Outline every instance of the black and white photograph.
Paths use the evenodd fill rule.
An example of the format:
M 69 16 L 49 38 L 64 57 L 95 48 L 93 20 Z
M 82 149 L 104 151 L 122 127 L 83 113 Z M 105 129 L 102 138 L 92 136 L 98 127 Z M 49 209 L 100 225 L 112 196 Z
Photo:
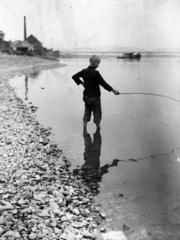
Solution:
M 180 235 L 180 29 L 180 0 L 0 0 L 0 240 L 180 240 Z

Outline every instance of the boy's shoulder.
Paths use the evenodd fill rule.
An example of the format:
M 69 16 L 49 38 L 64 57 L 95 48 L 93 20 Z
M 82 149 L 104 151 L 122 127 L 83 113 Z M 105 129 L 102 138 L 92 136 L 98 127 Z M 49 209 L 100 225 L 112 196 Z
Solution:
M 88 67 L 83 70 L 88 71 L 92 71 L 96 73 L 100 73 L 99 72 L 97 69 L 89 67 Z

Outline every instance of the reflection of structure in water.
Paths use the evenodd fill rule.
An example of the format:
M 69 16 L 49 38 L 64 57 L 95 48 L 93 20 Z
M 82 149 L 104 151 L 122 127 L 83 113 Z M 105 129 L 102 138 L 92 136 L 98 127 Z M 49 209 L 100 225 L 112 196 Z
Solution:
M 28 81 L 29 77 L 34 79 L 37 78 L 40 72 L 41 71 L 35 70 L 33 71 L 29 74 L 30 75 L 25 74 L 25 100 L 28 100 L 28 89 L 29 91 L 28 86 Z
M 100 131 L 99 127 L 94 134 L 93 137 L 93 142 L 90 135 L 87 131 L 87 129 L 84 129 L 83 133 L 84 141 L 84 163 L 81 167 L 81 169 L 75 169 L 74 172 L 76 174 L 81 175 L 86 185 L 88 185 L 91 191 L 96 194 L 99 193 L 99 181 L 100 183 L 104 174 L 108 173 L 108 169 L 113 166 L 117 166 L 117 162 L 113 160 L 112 164 L 105 164 L 104 166 L 100 167 L 100 162 L 101 148 L 102 140 L 100 132 Z
M 28 77 L 29 76 L 25 75 L 25 100 L 28 100 Z

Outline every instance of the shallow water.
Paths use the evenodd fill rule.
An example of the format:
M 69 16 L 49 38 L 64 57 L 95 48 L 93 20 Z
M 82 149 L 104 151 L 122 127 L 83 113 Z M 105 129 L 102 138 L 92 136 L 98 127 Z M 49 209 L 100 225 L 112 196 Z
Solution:
M 94 170 L 89 177 L 93 182 L 92 188 L 97 193 L 96 200 L 106 212 L 107 218 L 106 227 L 122 230 L 124 223 L 130 228 L 127 234 L 136 229 L 145 229 L 161 239 L 178 239 L 180 220 L 180 136 L 180 102 L 164 97 L 145 95 L 122 95 L 116 96 L 102 89 L 102 100 L 103 118 L 100 132 L 96 132 L 93 123 L 89 123 L 87 131 L 83 133 L 82 123 L 83 109 L 82 94 L 83 90 L 82 86 L 78 86 L 72 81 L 71 76 L 89 64 L 85 59 L 66 59 L 67 66 L 58 69 L 46 70 L 29 77 L 17 77 L 10 80 L 11 85 L 15 87 L 18 95 L 27 103 L 31 102 L 38 107 L 37 116 L 38 120 L 46 126 L 51 126 L 53 130 L 53 140 L 57 142 L 64 153 L 71 161 L 74 169 L 78 169 L 82 167 L 93 166 Z M 105 80 L 122 93 L 134 93 L 141 92 L 162 94 L 180 100 L 180 58 L 142 58 L 141 61 L 128 61 L 112 59 L 102 60 L 99 70 L 102 74 Z M 87 182 L 87 171 L 85 176 Z

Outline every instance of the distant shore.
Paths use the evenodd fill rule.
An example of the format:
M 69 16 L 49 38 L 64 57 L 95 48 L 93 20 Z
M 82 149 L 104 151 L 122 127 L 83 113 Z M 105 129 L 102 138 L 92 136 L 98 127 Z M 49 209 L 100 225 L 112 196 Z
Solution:
M 92 55 L 94 54 L 99 56 L 103 58 L 117 58 L 118 56 L 122 56 L 124 52 L 110 52 L 106 51 L 94 52 L 70 52 L 66 51 L 68 52 L 61 52 L 61 58 L 88 58 Z M 150 52 L 140 52 L 141 56 L 146 58 L 151 57 L 180 57 L 180 52 L 153 52 L 148 51 Z M 130 52 L 132 51 L 128 51 L 126 52 Z

